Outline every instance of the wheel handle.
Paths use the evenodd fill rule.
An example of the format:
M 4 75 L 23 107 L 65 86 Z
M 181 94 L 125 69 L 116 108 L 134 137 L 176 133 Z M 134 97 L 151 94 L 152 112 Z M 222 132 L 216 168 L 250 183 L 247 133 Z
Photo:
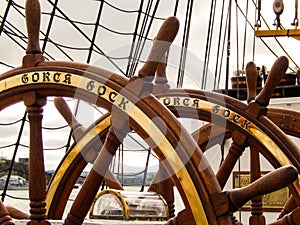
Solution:
M 143 77 L 144 78 L 148 77 L 148 79 L 153 80 L 154 78 L 155 72 L 159 63 L 160 63 L 162 58 L 165 54 L 168 49 L 175 38 L 177 34 L 179 27 L 179 22 L 177 18 L 175 17 L 168 17 L 162 25 L 157 35 L 154 40 L 153 45 L 149 54 L 146 62 L 143 66 L 139 71 L 139 77 Z
M 259 93 L 255 99 L 255 102 L 264 107 L 268 106 L 270 98 L 271 98 L 272 94 L 282 78 L 285 74 L 286 71 L 288 67 L 289 62 L 287 58 L 285 56 L 281 56 L 276 60 L 271 69 L 269 74 L 268 75 L 265 85 L 261 92 Z

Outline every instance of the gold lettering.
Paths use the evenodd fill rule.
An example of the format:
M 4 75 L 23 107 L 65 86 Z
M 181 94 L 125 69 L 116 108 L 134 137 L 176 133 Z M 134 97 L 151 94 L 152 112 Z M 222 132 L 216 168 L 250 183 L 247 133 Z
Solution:
M 60 83 L 60 79 L 61 73 L 58 73 L 58 72 L 53 75 L 53 80 L 58 83 L 59 81 Z
M 221 106 L 217 105 L 213 107 L 213 113 L 214 113 L 218 114 L 220 111 L 220 107 Z
M 175 97 L 173 98 L 174 106 L 179 105 L 180 105 L 180 98 L 179 97 Z
M 247 120 L 246 120 L 242 123 L 242 127 L 247 130 L 249 131 L 250 129 L 249 125 L 252 123 Z
M 43 72 L 43 82 L 47 82 L 45 81 L 50 82 L 50 73 L 48 72 Z
M 92 91 L 95 87 L 95 81 L 91 80 L 93 81 L 88 82 L 86 88 L 88 91 Z
M 21 78 L 22 83 L 24 84 L 28 83 L 29 80 L 28 75 L 29 74 L 24 74 Z
M 68 74 L 65 75 L 65 78 L 63 82 L 67 84 L 71 84 L 72 83 L 71 80 L 72 75 L 68 73 Z
M 228 118 L 229 117 L 231 112 L 229 111 L 231 110 L 225 109 L 222 114 L 223 117 Z
M 104 86 L 99 86 L 98 89 L 98 95 L 100 95 L 100 96 L 105 94 L 106 92 L 106 87 Z
M 117 105 L 124 110 L 126 110 L 126 104 L 130 102 L 125 98 L 123 96 L 122 99 L 120 103 Z
M 170 105 L 170 98 L 166 97 L 168 98 L 164 98 L 163 103 L 163 104 L 167 106 Z
M 198 108 L 199 106 L 199 99 L 194 99 L 192 107 Z
M 115 96 L 116 98 L 117 94 L 116 92 L 110 92 L 109 95 L 109 100 L 112 102 L 116 101 L 115 100 Z
M 185 106 L 189 106 L 189 100 L 191 99 L 187 98 L 184 98 L 183 101 L 183 105 Z
M 232 119 L 234 123 L 238 124 L 240 117 L 240 116 L 236 114 L 232 117 L 234 118 Z
M 39 74 L 40 73 L 36 72 L 32 75 L 32 82 L 38 82 L 39 80 Z

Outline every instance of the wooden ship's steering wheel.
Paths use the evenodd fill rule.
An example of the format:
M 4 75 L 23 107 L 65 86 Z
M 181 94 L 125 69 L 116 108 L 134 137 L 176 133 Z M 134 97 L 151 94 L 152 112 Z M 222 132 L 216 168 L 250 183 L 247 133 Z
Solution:
M 158 100 L 150 94 L 152 87 L 151 82 L 154 76 L 158 62 L 147 61 L 144 67 L 140 70 L 139 75 L 128 80 L 118 75 L 85 64 L 62 62 L 44 62 L 38 43 L 39 17 L 39 2 L 35 0 L 27 0 L 26 5 L 26 13 L 29 37 L 28 46 L 22 67 L 14 69 L 1 75 L 0 110 L 21 101 L 26 105 L 30 126 L 30 165 L 29 169 L 30 177 L 29 186 L 30 208 L 30 220 L 27 224 L 51 224 L 47 219 L 46 194 L 46 186 L 44 172 L 43 145 L 41 128 L 43 107 L 46 103 L 47 96 L 58 96 L 75 97 L 102 107 L 108 110 L 112 115 L 110 119 L 112 126 L 108 129 L 102 149 L 95 160 L 93 167 L 74 202 L 64 224 L 82 224 L 108 168 L 112 156 L 130 129 L 135 131 L 144 138 L 163 164 L 163 168 L 172 178 L 172 182 L 177 186 L 186 208 L 175 217 L 168 220 L 165 224 L 233 224 L 229 215 L 253 197 L 267 193 L 288 185 L 296 202 L 299 203 L 299 181 L 293 182 L 298 178 L 299 162 L 299 151 L 284 134 L 264 116 L 266 100 L 271 95 L 269 89 L 257 96 L 256 101 L 247 105 L 232 99 L 222 96 L 226 100 L 220 103 L 219 94 L 193 91 L 189 92 L 191 98 L 198 98 L 206 107 L 196 109 L 199 117 L 204 120 L 214 117 L 219 121 L 223 121 L 227 113 L 231 113 L 225 118 L 228 122 L 228 127 L 232 127 L 233 133 L 237 132 L 233 148 L 237 149 L 236 145 L 244 146 L 245 141 L 258 149 L 272 164 L 275 168 L 281 167 L 256 181 L 246 188 L 224 192 L 198 145 L 189 133 L 183 128 L 174 115 L 159 102 L 164 97 L 158 96 Z M 177 19 L 171 18 L 165 22 L 157 36 L 157 41 L 154 45 L 149 58 L 161 59 L 169 45 L 159 45 L 159 42 L 171 42 L 177 33 Z M 6 209 L 2 204 L 0 210 L 2 223 L 10 223 Z M 286 69 L 286 60 L 282 58 L 279 63 L 275 65 L 274 71 L 281 71 Z M 89 143 L 88 135 L 84 135 L 78 142 L 84 145 Z M 169 96 L 183 96 L 179 91 L 170 91 Z M 153 118 L 161 118 L 165 123 L 159 123 Z M 184 113 L 189 114 L 189 110 L 183 109 Z
M 251 133 L 248 128 L 243 134 L 241 123 L 237 124 L 233 118 L 237 115 L 245 121 L 251 121 L 251 127 L 254 120 L 248 112 L 243 113 L 248 106 L 234 99 L 209 92 L 205 92 L 190 90 L 180 90 L 170 89 L 166 93 L 156 94 L 159 100 L 172 110 L 172 112 L 178 116 L 183 117 L 199 119 L 212 122 L 212 117 L 213 109 L 222 107 L 221 101 L 215 101 L 225 97 L 226 106 L 213 121 L 215 126 L 208 124 L 201 128 L 193 134 L 198 143 L 204 150 L 215 144 L 220 143 L 220 141 L 236 135 L 246 135 L 245 143 L 235 143 L 237 136 L 233 137 L 234 141 L 230 149 L 229 153 L 222 166 L 217 173 L 217 178 L 222 188 L 228 179 L 236 162 L 242 154 L 246 146 L 250 145 L 252 154 L 252 182 L 260 176 L 260 169 L 257 152 L 259 152 L 268 159 L 274 168 L 289 164 L 299 166 L 297 149 L 283 133 L 266 118 L 264 114 L 261 114 L 255 124 L 259 124 L 262 129 L 254 128 L 260 132 L 264 132 L 268 126 L 277 134 L 282 135 L 281 140 L 284 140 L 289 147 L 283 151 L 278 149 L 275 145 L 267 147 L 264 142 L 271 139 L 264 139 L 269 135 L 255 134 Z M 83 154 L 78 152 L 77 157 L 70 163 L 70 167 L 62 166 L 56 172 L 55 176 L 57 180 L 53 183 L 61 183 L 59 187 L 50 185 L 49 194 L 49 202 L 52 202 L 51 206 L 49 212 L 52 216 L 60 218 L 62 214 L 65 203 L 62 204 L 62 208 L 57 207 L 62 195 L 60 191 L 66 193 L 66 189 L 72 190 L 73 183 L 67 185 L 67 181 L 74 180 L 75 183 L 77 178 L 74 174 L 74 170 L 79 169 L 78 175 L 84 169 L 75 166 L 80 162 L 85 166 Z M 73 117 L 62 99 L 57 99 L 57 106 L 71 126 L 75 124 L 73 132 L 79 132 L 83 134 L 82 128 L 76 123 L 74 123 L 75 118 L 69 119 Z M 254 203 L 256 211 L 252 217 L 253 224 L 264 224 L 264 220 L 262 214 L 260 205 L 262 200 L 256 198 Z M 108 114 L 96 122 L 103 130 L 98 130 L 97 137 L 105 137 L 109 124 Z M 282 115 L 278 116 L 278 110 L 270 109 L 268 115 L 273 120 L 280 125 L 281 121 Z M 166 199 L 170 199 L 169 204 L 173 204 L 170 190 L 166 194 L 162 187 L 154 187 L 149 188 L 158 192 L 162 192 Z M 108 187 L 122 189 L 122 187 L 115 182 L 111 176 L 107 174 Z M 281 57 L 275 64 L 270 75 L 270 77 L 278 74 L 278 65 L 286 60 Z M 222 125 L 225 110 L 230 111 L 231 115 L 230 117 L 226 111 L 226 118 L 230 122 L 224 127 L 214 127 L 217 125 Z M 284 131 L 299 137 L 299 133 L 295 132 L 295 127 L 285 126 Z M 269 82 L 266 85 L 271 95 L 272 89 L 277 85 L 273 82 Z M 288 112 L 284 110 L 285 116 L 300 117 L 296 112 Z M 195 113 L 195 107 L 187 107 L 192 105 L 197 99 L 197 113 Z M 93 144 L 83 148 L 82 152 L 86 152 L 89 146 L 95 146 L 96 139 Z M 67 154 L 63 162 L 68 162 L 72 161 Z M 87 129 L 86 134 L 91 133 L 94 127 Z M 190 105 L 178 103 L 183 101 L 192 103 Z M 254 68 L 254 64 L 249 64 L 248 69 Z M 266 97 L 267 93 L 262 93 L 258 98 L 263 95 Z M 237 111 L 236 107 L 241 107 L 242 110 Z M 285 70 L 282 68 L 281 74 L 283 75 Z M 176 104 L 170 104 L 170 99 Z M 165 182 L 160 185 L 166 185 L 169 184 Z M 77 149 L 75 144 L 72 149 Z M 298 183 L 295 182 L 296 190 Z M 286 208 L 292 207 L 289 204 Z M 263 141 L 259 137 L 264 137 Z M 73 154 L 71 150 L 68 154 Z M 90 154 L 94 150 L 89 150 Z M 266 112 L 264 107 L 261 108 Z M 267 133 L 271 136 L 274 134 Z M 271 83 L 273 87 L 269 87 Z M 298 205 L 294 205 L 292 209 Z M 211 98 L 207 99 L 208 95 Z M 250 97 L 252 91 L 250 90 Z M 232 133 L 240 131 L 234 134 Z

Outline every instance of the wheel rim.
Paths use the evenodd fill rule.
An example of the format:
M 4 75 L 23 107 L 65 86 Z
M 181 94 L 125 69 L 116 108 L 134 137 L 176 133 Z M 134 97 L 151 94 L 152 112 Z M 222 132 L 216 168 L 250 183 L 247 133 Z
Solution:
M 1 108 L 5 108 L 11 104 L 22 100 L 18 94 L 21 92 L 25 92 L 33 90 L 37 91 L 39 95 L 44 96 L 54 95 L 72 97 L 72 93 L 74 95 L 75 89 L 81 89 L 79 93 L 80 98 L 87 100 L 89 96 L 97 94 L 94 89 L 91 91 L 87 90 L 87 84 L 91 82 L 95 82 L 97 86 L 106 85 L 108 93 L 97 100 L 97 104 L 105 108 L 108 108 L 112 101 L 117 102 L 118 98 L 122 100 L 123 97 L 120 94 L 117 98 L 111 98 L 110 93 L 116 93 L 113 89 L 109 87 L 111 79 L 108 81 L 102 77 L 96 76 L 91 73 L 87 73 L 82 70 L 71 68 L 59 68 L 59 70 L 55 70 L 51 67 L 39 67 L 38 68 L 16 71 L 4 75 L 0 85 L 1 89 L 0 96 L 1 94 L 4 100 L 0 106 Z M 180 184 L 184 191 L 189 202 L 192 213 L 194 216 L 196 223 L 207 224 L 207 217 L 202 209 L 203 213 L 199 213 L 199 208 L 203 208 L 197 189 L 192 181 L 196 179 L 191 178 L 188 171 L 184 166 L 184 163 L 180 163 L 181 161 L 175 150 L 167 139 L 166 140 L 162 132 L 158 137 L 160 140 L 153 139 L 154 143 L 158 143 L 163 139 L 162 146 L 169 150 L 173 149 L 172 158 L 176 160 L 170 163 L 174 170 L 178 169 L 178 164 L 184 167 L 177 173 L 177 176 L 181 179 Z M 131 104 L 130 112 L 134 111 L 137 115 L 150 123 L 151 121 L 145 114 L 132 103 Z M 45 73 L 49 74 L 51 78 L 45 82 L 43 80 L 40 76 Z M 55 82 L 55 73 L 65 78 Z M 138 124 L 144 130 L 151 133 L 143 124 Z M 150 98 L 150 104 L 154 104 L 158 101 Z M 163 151 L 162 147 L 157 148 L 164 154 L 170 155 L 168 153 Z M 117 88 L 121 88 L 118 84 L 114 83 L 112 86 L 116 86 Z M 157 133 L 159 133 L 159 129 L 154 127 Z M 192 138 L 188 138 L 188 142 L 193 141 Z M 122 81 L 123 78 L 115 76 Z M 84 73 L 84 77 L 80 76 Z M 101 83 L 101 79 L 105 81 Z M 179 123 L 175 122 L 179 127 Z M 168 155 L 166 158 L 170 158 Z M 24 79 L 29 77 L 29 79 Z M 186 133 L 184 134 L 190 136 Z M 201 155 L 200 150 L 199 153 Z
M 286 165 L 283 163 L 290 164 L 291 164 L 290 159 L 289 161 L 285 155 L 284 156 L 285 160 L 281 160 L 281 161 L 280 163 L 274 166 L 276 166 L 276 167 L 280 166 L 279 164 L 282 163 L 281 167 L 282 165 Z M 208 107 L 204 107 L 204 110 L 208 110 Z M 274 153 L 272 157 L 274 158 L 274 155 L 277 155 L 275 154 Z M 212 107 L 215 105 L 210 105 L 210 107 Z M 280 149 L 280 154 L 283 154 L 281 151 Z M 259 128 L 258 130 L 261 132 L 262 132 Z M 253 136 L 255 140 L 255 138 L 257 136 Z M 294 183 L 295 186 L 298 184 Z M 208 103 L 204 104 L 204 105 L 208 105 L 206 104 Z M 278 148 L 276 145 L 277 149 L 278 149 Z M 173 94 L 172 96 L 174 96 Z M 175 95 L 176 97 L 176 94 Z

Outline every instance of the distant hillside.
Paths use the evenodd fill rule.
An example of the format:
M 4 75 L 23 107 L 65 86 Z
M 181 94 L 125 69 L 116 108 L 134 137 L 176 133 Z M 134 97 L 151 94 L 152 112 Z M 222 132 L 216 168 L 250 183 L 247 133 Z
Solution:
M 0 158 L 0 177 L 5 176 L 3 175 L 8 175 L 9 172 L 12 168 L 12 175 L 17 175 L 26 179 L 27 181 L 29 176 L 28 171 L 28 163 L 26 163 L 14 162 L 12 165 L 12 160 L 2 158 L 1 160 Z M 51 178 L 52 174 L 50 174 L 46 173 L 46 177 L 47 183 Z
M 0 159 L 0 177 L 1 177 L 8 174 L 9 170 L 12 169 L 12 176 L 13 175 L 17 175 L 22 177 L 28 180 L 28 164 L 27 164 L 16 162 L 13 163 L 13 167 L 12 165 L 12 162 L 11 160 L 5 159 Z

